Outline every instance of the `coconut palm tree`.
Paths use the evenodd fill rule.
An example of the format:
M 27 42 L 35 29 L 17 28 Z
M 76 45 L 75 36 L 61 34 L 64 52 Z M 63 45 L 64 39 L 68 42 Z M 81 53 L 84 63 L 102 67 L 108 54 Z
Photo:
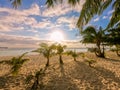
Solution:
M 104 32 L 101 27 L 98 32 L 93 26 L 89 26 L 81 33 L 83 37 L 83 38 L 81 42 L 84 43 L 91 43 L 96 44 L 97 48 L 95 51 L 95 54 L 100 57 L 105 57 L 104 54 L 104 45 L 103 44 Z M 103 52 L 101 49 L 101 45 L 103 45 Z
M 49 66 L 49 62 L 50 58 L 54 53 L 54 51 L 53 51 L 55 48 L 55 44 L 49 45 L 45 43 L 41 43 L 43 44 L 40 44 L 40 48 L 37 48 L 39 49 L 32 51 L 35 52 L 42 53 L 45 58 L 47 58 L 47 61 L 46 66 Z
M 74 50 L 75 51 L 70 50 L 72 51 L 67 51 L 67 54 L 72 56 L 74 60 L 75 62 L 76 60 L 76 58 L 80 55 Z
M 63 64 L 62 55 L 64 51 L 64 50 L 66 47 L 66 45 L 63 45 L 59 44 L 57 45 L 56 46 L 57 53 L 59 56 L 59 60 L 60 64 Z
M 12 66 L 11 68 L 11 72 L 13 75 L 17 75 L 20 69 L 25 62 L 29 60 L 30 59 L 23 59 L 23 57 L 29 52 L 25 53 L 18 57 L 14 57 L 10 60 L 5 60 L 0 62 L 0 63 L 4 63 Z
M 120 56 L 120 27 L 115 27 L 117 28 L 109 29 L 107 34 L 106 35 L 106 41 L 109 45 L 113 46 L 114 44 L 116 46 L 116 50 L 115 50 L 118 56 Z

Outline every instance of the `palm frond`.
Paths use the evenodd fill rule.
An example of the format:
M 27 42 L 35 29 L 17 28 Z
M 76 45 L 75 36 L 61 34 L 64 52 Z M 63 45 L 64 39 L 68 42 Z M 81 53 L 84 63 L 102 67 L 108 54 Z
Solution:
M 22 3 L 22 0 L 10 0 L 14 8 L 18 8 Z
M 74 6 L 81 1 L 79 0 L 68 0 L 68 3 L 73 6 Z

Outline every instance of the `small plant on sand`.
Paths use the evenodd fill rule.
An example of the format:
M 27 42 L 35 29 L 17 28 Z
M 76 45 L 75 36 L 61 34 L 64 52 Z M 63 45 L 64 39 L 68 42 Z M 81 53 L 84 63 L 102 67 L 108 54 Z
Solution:
M 44 57 L 48 59 L 47 60 L 46 66 L 49 66 L 49 63 L 50 57 L 54 55 L 54 49 L 56 48 L 55 44 L 49 45 L 45 43 L 41 43 L 43 44 L 40 44 L 40 48 L 38 48 L 38 49 L 33 51 L 33 52 L 37 52 L 43 54 Z
M 36 90 L 44 88 L 42 87 L 44 86 L 42 81 L 44 76 L 45 76 L 45 72 L 47 68 L 46 66 L 43 70 L 42 68 L 38 71 L 34 73 L 36 74 L 32 75 L 30 75 L 32 74 L 28 75 L 25 81 L 26 84 L 30 84 L 31 81 L 33 81 L 32 86 L 31 85 L 30 90 Z
M 4 63 L 12 66 L 11 68 L 11 72 L 15 77 L 17 75 L 20 69 L 25 62 L 29 60 L 30 59 L 23 59 L 23 58 L 27 53 L 27 52 L 18 57 L 14 57 L 10 60 L 5 60 L 0 62 L 0 63 Z
M 92 65 L 97 62 L 93 59 L 85 59 L 85 63 L 86 61 L 88 63 L 90 67 L 94 67 Z
M 62 55 L 64 51 L 64 50 L 66 47 L 66 45 L 63 45 L 59 44 L 57 45 L 56 46 L 57 53 L 59 56 L 59 60 L 60 64 L 63 64 Z
M 71 55 L 73 58 L 75 62 L 76 60 L 76 58 L 80 55 L 74 50 L 73 52 L 72 50 L 70 51 L 65 52 L 68 54 L 66 55 Z
M 85 53 L 81 52 L 79 53 L 78 54 L 83 58 L 85 58 Z

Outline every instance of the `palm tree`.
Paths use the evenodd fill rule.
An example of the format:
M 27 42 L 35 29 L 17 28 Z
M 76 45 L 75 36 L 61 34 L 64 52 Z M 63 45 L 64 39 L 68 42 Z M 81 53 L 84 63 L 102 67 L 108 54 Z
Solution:
M 63 45 L 60 44 L 56 45 L 57 53 L 59 56 L 59 60 L 60 64 L 63 64 L 62 55 L 64 51 L 64 49 L 67 47 L 65 45 L 61 46 Z
M 83 38 L 81 42 L 84 43 L 91 43 L 96 44 L 97 48 L 95 51 L 95 54 L 100 57 L 105 57 L 104 54 L 104 47 L 103 42 L 104 32 L 101 27 L 98 32 L 93 26 L 89 26 L 81 33 L 83 37 Z M 101 49 L 101 45 L 103 45 L 103 52 Z
M 93 16 L 102 14 L 104 10 L 106 10 L 107 7 L 111 5 L 109 4 L 112 4 L 112 9 L 115 11 L 112 13 L 112 17 L 108 25 L 108 29 L 109 28 L 117 24 L 118 24 L 120 25 L 119 21 L 120 19 L 120 11 L 119 13 L 120 9 L 120 0 L 85 0 L 85 3 L 84 3 L 81 11 L 80 14 L 77 24 L 77 27 L 81 29 L 82 29 L 82 27 L 88 23 L 92 18 Z M 56 5 L 56 4 L 63 3 L 65 2 L 62 0 L 46 0 L 46 4 L 48 7 L 52 7 Z M 13 6 L 16 8 L 20 5 L 21 5 L 21 1 L 23 0 L 9 0 L 11 1 Z M 73 6 L 74 6 L 80 2 L 80 0 L 68 0 L 68 3 Z
M 11 72 L 13 75 L 17 75 L 20 69 L 25 62 L 29 60 L 30 59 L 21 59 L 28 53 L 26 53 L 22 54 L 22 55 L 18 57 L 14 57 L 10 60 L 5 60 L 0 62 L 0 63 L 4 63 L 12 66 L 11 68 Z
M 118 56 L 120 56 L 120 51 L 119 53 L 120 49 L 120 27 L 115 27 L 117 28 L 109 29 L 107 34 L 106 35 L 106 41 L 109 45 L 113 46 L 114 44 L 116 46 L 116 50 L 115 50 Z
M 74 50 L 75 51 L 70 50 L 72 51 L 67 51 L 67 54 L 72 56 L 74 60 L 75 62 L 76 60 L 76 58 L 80 55 Z
M 39 49 L 32 51 L 35 52 L 42 53 L 45 58 L 47 58 L 47 61 L 46 66 L 49 66 L 49 62 L 50 58 L 54 53 L 53 51 L 55 48 L 55 44 L 49 45 L 45 43 L 41 43 L 43 44 L 40 44 L 40 48 L 37 48 Z

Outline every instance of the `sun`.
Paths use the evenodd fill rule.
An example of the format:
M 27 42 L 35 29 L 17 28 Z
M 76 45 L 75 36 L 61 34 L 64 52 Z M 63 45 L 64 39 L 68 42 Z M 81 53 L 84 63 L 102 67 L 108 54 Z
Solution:
M 51 33 L 50 38 L 50 40 L 56 42 L 60 42 L 64 40 L 64 38 L 63 33 L 62 33 L 58 31 Z

